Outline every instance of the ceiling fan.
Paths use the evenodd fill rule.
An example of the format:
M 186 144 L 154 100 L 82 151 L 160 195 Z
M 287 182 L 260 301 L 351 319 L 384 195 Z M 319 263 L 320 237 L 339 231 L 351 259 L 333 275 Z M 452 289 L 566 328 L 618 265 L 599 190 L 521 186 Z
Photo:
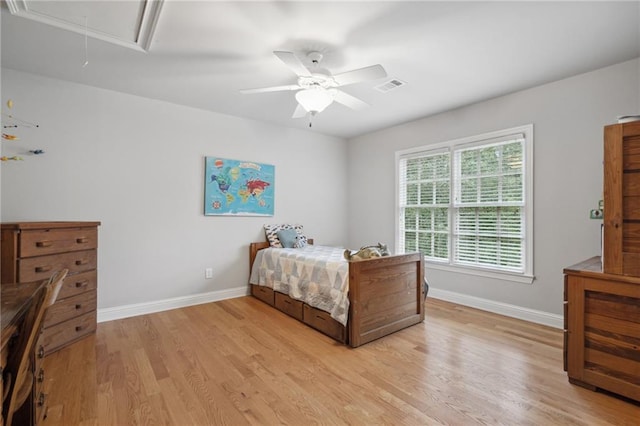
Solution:
M 353 109 L 358 110 L 368 107 L 367 103 L 339 89 L 339 87 L 375 79 L 386 77 L 387 73 L 381 65 L 374 65 L 333 75 L 327 70 L 319 66 L 323 56 L 321 52 L 313 51 L 308 53 L 307 57 L 314 66 L 308 69 L 294 53 L 286 51 L 274 51 L 273 53 L 292 71 L 298 76 L 297 84 L 240 90 L 244 94 L 248 94 L 281 91 L 297 91 L 295 95 L 298 104 L 293 114 L 293 118 L 301 118 L 308 114 L 314 115 L 322 111 L 334 101 Z

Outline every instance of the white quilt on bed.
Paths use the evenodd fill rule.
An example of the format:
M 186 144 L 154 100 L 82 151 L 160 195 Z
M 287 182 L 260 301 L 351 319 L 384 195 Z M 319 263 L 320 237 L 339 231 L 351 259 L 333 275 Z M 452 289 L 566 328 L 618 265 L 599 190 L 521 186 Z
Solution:
M 343 256 L 344 249 L 324 246 L 309 245 L 303 248 L 269 248 L 258 251 L 251 273 L 250 284 L 266 286 L 282 293 L 288 294 L 291 298 L 302 301 L 311 306 L 330 313 L 331 317 L 346 326 L 349 308 L 348 289 L 349 266 Z

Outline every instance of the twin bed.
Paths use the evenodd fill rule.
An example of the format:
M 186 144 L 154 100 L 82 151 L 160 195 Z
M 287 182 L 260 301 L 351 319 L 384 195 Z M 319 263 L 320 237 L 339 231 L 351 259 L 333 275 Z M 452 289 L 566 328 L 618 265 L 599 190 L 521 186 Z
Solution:
M 387 256 L 364 260 L 347 262 L 343 256 L 344 249 L 313 245 L 313 240 L 308 240 L 309 244 L 302 248 L 272 248 L 268 242 L 250 243 L 250 282 L 252 295 L 266 303 L 345 344 L 355 347 L 424 321 L 424 300 L 425 296 L 423 259 L 420 253 Z

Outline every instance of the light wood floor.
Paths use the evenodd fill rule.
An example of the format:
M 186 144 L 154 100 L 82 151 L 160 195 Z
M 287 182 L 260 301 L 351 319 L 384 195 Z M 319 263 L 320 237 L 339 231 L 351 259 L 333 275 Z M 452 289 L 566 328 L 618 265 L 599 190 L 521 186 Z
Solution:
M 637 425 L 640 420 L 640 405 L 569 384 L 562 366 L 562 335 L 560 331 L 428 298 L 425 322 L 356 349 L 347 348 L 249 296 L 220 302 L 99 324 L 97 334 L 46 358 L 47 387 L 50 391 L 49 410 L 44 425 L 174 425 L 313 424 L 474 425 Z

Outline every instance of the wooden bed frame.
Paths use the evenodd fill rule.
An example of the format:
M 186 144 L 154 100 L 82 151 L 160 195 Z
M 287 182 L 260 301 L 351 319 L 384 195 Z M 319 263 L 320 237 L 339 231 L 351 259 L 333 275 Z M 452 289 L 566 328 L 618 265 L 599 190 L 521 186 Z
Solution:
M 419 252 L 408 254 L 388 256 L 366 260 L 349 262 L 349 317 L 346 328 L 327 313 L 265 286 L 251 285 L 251 292 L 253 296 L 337 340 L 352 347 L 356 347 L 420 322 L 424 321 L 424 297 L 425 299 L 423 257 Z M 256 242 L 250 244 L 250 272 L 258 251 L 269 247 L 269 242 Z M 313 244 L 313 240 L 309 239 L 309 244 Z

